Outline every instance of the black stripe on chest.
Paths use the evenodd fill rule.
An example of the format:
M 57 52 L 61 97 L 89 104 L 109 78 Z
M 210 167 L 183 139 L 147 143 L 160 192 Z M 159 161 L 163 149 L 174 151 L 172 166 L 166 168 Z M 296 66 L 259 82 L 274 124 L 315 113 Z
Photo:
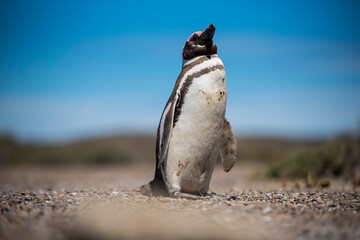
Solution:
M 161 120 L 163 119 L 165 110 L 172 102 L 174 102 L 177 91 L 186 73 L 192 69 L 195 66 L 209 60 L 213 58 L 218 58 L 218 56 L 214 56 L 208 55 L 210 56 L 205 56 L 201 57 L 198 59 L 183 66 L 182 70 L 179 75 L 176 81 L 175 85 L 171 94 L 166 104 L 161 117 L 159 125 L 157 131 L 157 135 L 156 148 L 156 152 L 157 160 L 159 156 L 160 146 L 160 134 Z M 167 123 L 165 118 L 164 125 L 164 129 Z M 176 118 L 175 122 L 177 120 L 177 116 Z M 173 122 L 173 126 L 174 128 L 174 124 Z M 178 106 L 175 107 L 178 108 Z M 158 165 L 158 160 L 157 162 Z
M 211 72 L 217 70 L 225 70 L 223 65 L 219 64 L 208 68 L 205 68 L 186 77 L 182 86 L 181 86 L 179 98 L 177 105 L 176 104 L 174 119 L 173 123 L 173 127 L 175 127 L 176 123 L 178 120 L 180 113 L 181 115 L 181 110 L 183 105 L 185 96 L 194 79 L 198 78 L 203 75 Z

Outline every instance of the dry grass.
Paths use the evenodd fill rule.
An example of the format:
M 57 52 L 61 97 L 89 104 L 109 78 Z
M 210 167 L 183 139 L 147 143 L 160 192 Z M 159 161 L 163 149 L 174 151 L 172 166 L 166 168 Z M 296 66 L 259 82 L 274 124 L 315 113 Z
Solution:
M 130 164 L 145 163 L 152 164 L 155 160 L 155 144 L 156 138 L 153 136 L 118 136 L 89 139 L 73 142 L 57 144 L 23 144 L 8 136 L 3 136 L 0 140 L 0 165 L 30 165 L 73 164 Z M 247 161 L 272 162 L 285 157 L 292 153 L 301 151 L 305 149 L 312 149 L 322 144 L 322 141 L 314 141 L 268 138 L 241 138 L 237 140 L 238 142 L 238 162 Z

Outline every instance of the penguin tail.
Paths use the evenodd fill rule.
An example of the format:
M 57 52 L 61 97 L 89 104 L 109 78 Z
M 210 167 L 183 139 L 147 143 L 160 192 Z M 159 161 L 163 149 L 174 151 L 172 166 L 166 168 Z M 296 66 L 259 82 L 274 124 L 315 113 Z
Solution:
M 150 182 L 148 183 L 143 185 L 136 189 L 136 191 L 144 195 L 148 196 L 152 196 L 152 192 L 150 183 L 152 182 Z
M 160 179 L 155 178 L 155 179 L 151 181 L 147 184 L 142 185 L 138 190 L 141 194 L 148 196 L 163 196 L 168 197 L 170 196 L 168 193 L 165 183 Z

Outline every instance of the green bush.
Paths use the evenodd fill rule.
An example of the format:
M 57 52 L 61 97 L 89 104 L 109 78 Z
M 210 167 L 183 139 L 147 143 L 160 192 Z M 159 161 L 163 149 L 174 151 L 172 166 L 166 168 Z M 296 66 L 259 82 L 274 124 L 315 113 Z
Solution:
M 348 179 L 357 181 L 357 176 L 360 165 L 359 148 L 360 150 L 359 142 L 348 136 L 342 136 L 330 141 L 319 149 L 303 151 L 291 155 L 280 161 L 270 164 L 266 173 L 267 177 L 276 178 L 305 179 L 310 177 L 315 180 L 325 176 L 343 176 Z

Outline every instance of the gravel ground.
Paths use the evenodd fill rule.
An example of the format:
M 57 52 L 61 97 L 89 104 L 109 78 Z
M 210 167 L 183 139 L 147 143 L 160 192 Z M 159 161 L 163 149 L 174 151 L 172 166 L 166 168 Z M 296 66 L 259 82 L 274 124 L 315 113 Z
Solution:
M 119 167 L 97 168 L 93 167 L 31 168 L 9 168 L 0 170 L 0 193 L 1 203 L 0 226 L 0 239 L 171 239 L 360 239 L 360 191 L 339 180 L 330 180 L 330 188 L 305 188 L 302 183 L 290 182 L 275 182 L 253 177 L 253 172 L 262 166 L 240 164 L 228 174 L 222 173 L 220 167 L 215 171 L 210 190 L 218 193 L 217 197 L 198 200 L 174 199 L 162 197 L 146 197 L 133 190 L 152 178 L 152 168 L 140 167 Z M 233 197 L 226 201 L 220 194 Z

